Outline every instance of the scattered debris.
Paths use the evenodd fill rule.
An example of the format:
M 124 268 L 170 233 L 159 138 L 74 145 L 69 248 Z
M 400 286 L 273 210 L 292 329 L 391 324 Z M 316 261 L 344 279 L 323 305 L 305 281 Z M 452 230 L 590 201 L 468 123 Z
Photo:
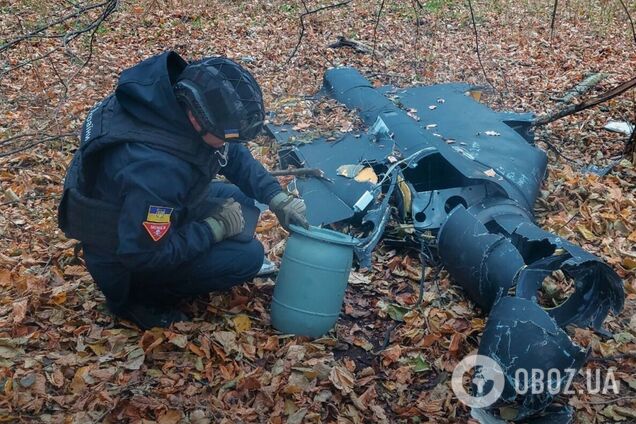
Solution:
M 634 125 L 624 121 L 610 121 L 602 128 L 614 132 L 618 132 L 630 136 L 634 130 Z

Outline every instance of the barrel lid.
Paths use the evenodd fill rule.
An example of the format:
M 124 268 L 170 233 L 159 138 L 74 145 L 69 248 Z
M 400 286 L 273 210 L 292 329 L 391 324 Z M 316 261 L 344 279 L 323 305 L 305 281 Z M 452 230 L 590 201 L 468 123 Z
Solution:
M 359 240 L 352 236 L 335 231 L 310 225 L 309 230 L 293 224 L 289 226 L 292 232 L 309 238 L 334 244 L 347 245 L 351 246 L 357 244 Z

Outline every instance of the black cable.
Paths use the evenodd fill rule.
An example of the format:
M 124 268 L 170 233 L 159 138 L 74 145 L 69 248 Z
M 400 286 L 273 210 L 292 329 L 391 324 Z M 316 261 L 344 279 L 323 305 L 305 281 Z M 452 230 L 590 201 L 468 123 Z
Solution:
M 419 284 L 419 292 L 418 299 L 414 305 L 409 311 L 412 311 L 420 307 L 423 300 L 424 291 L 425 275 L 426 268 L 431 265 L 432 259 L 432 254 L 428 246 L 423 239 L 420 242 L 420 250 L 421 274 Z M 390 326 L 386 331 L 383 343 L 380 348 L 380 349 L 372 353 L 376 356 L 386 349 L 390 342 L 391 334 L 396 328 L 402 324 L 402 321 L 397 321 Z M 436 280 L 441 271 L 441 267 L 435 275 L 434 280 Z M 429 254 L 428 256 L 424 253 L 425 248 Z

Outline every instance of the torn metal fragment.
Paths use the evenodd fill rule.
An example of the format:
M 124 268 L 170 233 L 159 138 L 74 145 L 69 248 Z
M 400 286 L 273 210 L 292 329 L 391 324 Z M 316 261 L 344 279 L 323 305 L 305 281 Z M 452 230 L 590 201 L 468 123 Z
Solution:
M 348 178 L 352 178 L 359 182 L 369 182 L 373 184 L 378 184 L 378 179 L 377 175 L 372 167 L 367 166 L 360 164 L 349 164 L 347 165 L 341 165 L 337 170 L 337 174 Z
M 337 170 L 338 175 L 350 178 L 355 178 L 366 166 L 359 164 L 346 164 L 338 167 Z
M 373 168 L 371 167 L 367 167 L 358 172 L 358 174 L 353 178 L 357 181 L 360 182 L 369 182 L 373 184 L 377 184 L 378 182 L 378 177 Z
M 536 415 L 523 420 L 523 424 L 572 424 L 574 419 L 574 409 L 568 405 L 555 405 L 553 404 L 540 413 Z M 477 420 L 481 424 L 507 424 L 507 421 L 501 419 L 496 417 L 490 412 L 484 409 L 472 408 L 471 411 L 471 416 Z
M 555 307 L 549 308 L 548 312 L 561 327 L 572 324 L 582 327 L 593 326 L 597 331 L 602 331 L 602 324 L 610 311 L 619 314 L 623 307 L 625 294 L 622 281 L 613 269 L 596 256 L 565 240 L 540 228 L 518 215 L 498 215 L 491 223 L 491 227 L 507 235 L 523 257 L 528 266 L 519 273 L 516 283 L 516 296 L 535 300 L 545 278 L 557 270 L 561 270 L 566 276 L 574 280 L 575 290 L 566 301 Z
M 515 418 L 508 417 L 516 422 L 545 410 L 552 402 L 555 394 L 562 392 L 566 387 L 571 376 L 579 370 L 587 358 L 589 351 L 575 344 L 548 313 L 533 301 L 516 297 L 503 297 L 493 306 L 480 342 L 478 353 L 489 357 L 497 362 L 505 372 L 505 386 L 499 402 L 488 409 L 492 412 L 505 405 L 509 411 L 516 412 Z M 542 375 L 541 381 L 545 388 L 541 393 L 533 394 L 529 386 L 532 382 L 532 375 Z

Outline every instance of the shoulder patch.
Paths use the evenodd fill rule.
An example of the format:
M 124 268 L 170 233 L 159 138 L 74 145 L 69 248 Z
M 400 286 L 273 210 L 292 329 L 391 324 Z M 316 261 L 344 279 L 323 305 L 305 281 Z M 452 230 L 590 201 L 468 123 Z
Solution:
M 171 223 L 170 221 L 171 215 L 174 209 L 169 207 L 149 205 L 146 221 L 142 224 L 152 239 L 156 242 L 166 235 L 170 227 Z
M 146 221 L 143 224 L 144 227 L 149 234 L 153 241 L 159 241 L 168 231 L 170 226 L 170 222 L 162 223 L 158 223 Z
M 156 206 L 150 205 L 147 216 L 147 221 L 157 223 L 170 223 L 170 218 L 172 213 L 174 209 L 169 207 Z

